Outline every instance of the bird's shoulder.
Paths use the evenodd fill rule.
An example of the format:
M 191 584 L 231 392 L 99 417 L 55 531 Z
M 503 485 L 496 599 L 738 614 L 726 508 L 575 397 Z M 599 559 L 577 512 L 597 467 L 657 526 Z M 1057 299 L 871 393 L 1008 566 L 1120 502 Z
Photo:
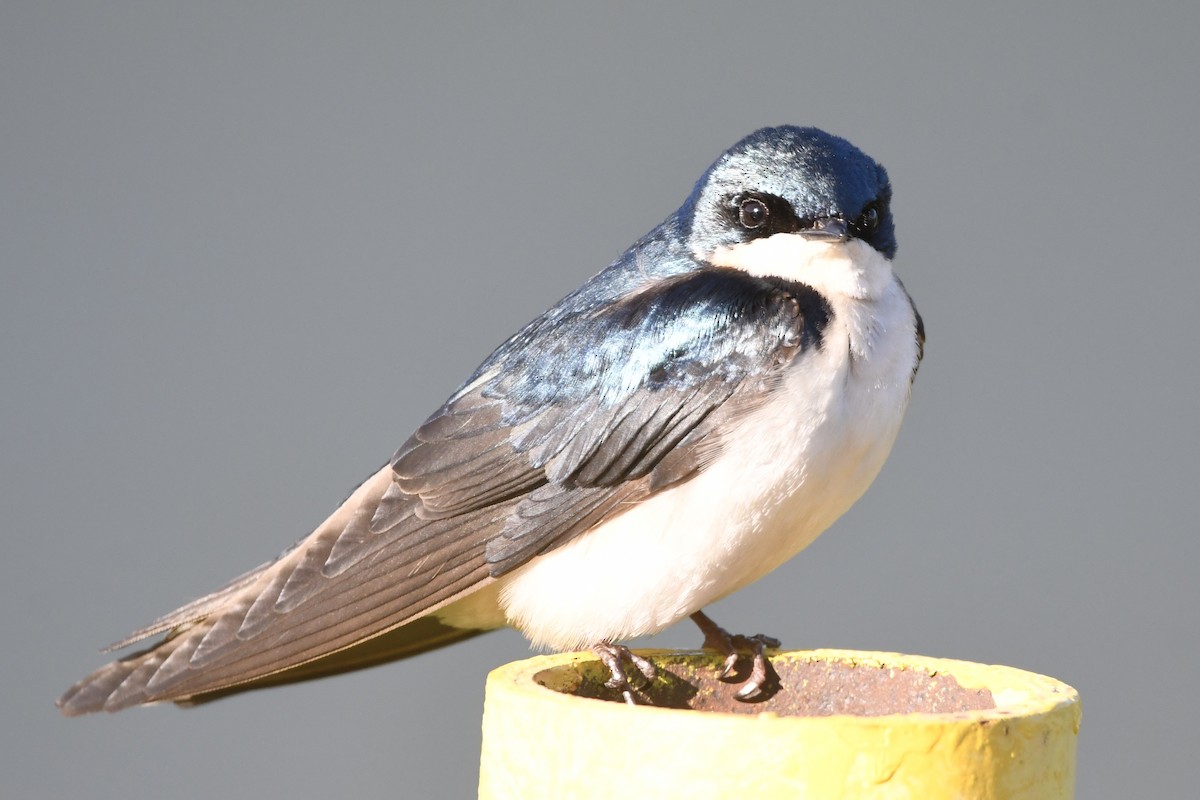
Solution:
M 533 492 L 546 484 L 569 488 L 613 486 L 648 475 L 682 445 L 711 433 L 704 421 L 736 397 L 742 406 L 770 393 L 782 369 L 800 353 L 819 346 L 832 312 L 820 295 L 809 287 L 782 279 L 753 276 L 739 270 L 707 267 L 649 275 L 634 258 L 627 257 L 519 331 L 492 354 L 456 393 L 399 448 L 392 462 L 400 496 L 420 498 L 421 512 L 428 516 L 451 515 Z

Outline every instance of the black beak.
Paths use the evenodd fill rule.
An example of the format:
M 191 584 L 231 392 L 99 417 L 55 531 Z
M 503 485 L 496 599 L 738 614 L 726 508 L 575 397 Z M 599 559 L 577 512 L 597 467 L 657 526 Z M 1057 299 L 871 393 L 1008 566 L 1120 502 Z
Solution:
M 800 235 L 809 240 L 826 241 L 847 241 L 850 237 L 846 221 L 836 218 L 822 218 L 814 221 L 811 228 L 804 228 L 799 231 Z

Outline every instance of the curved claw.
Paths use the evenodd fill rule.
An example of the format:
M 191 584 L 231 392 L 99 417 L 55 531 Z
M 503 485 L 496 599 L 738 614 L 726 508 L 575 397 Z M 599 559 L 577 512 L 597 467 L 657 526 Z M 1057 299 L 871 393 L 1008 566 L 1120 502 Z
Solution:
M 736 699 L 746 701 L 757 698 L 764 690 L 769 679 L 769 667 L 765 649 L 769 647 L 780 647 L 779 639 L 761 634 L 750 636 L 730 634 L 718 625 L 702 612 L 697 612 L 691 616 L 706 637 L 702 648 L 713 650 L 726 656 L 719 676 L 723 681 L 734 673 L 740 652 L 749 652 L 752 656 L 752 665 L 750 674 L 744 683 L 735 694 Z
M 736 692 L 735 697 L 740 700 L 750 700 L 756 698 L 762 691 L 768 679 L 767 660 L 764 650 L 765 647 L 779 647 L 779 641 L 759 634 L 752 637 L 734 637 L 738 638 L 745 638 L 754 645 L 752 667 L 750 675 L 742 687 Z
M 657 670 L 653 663 L 629 650 L 627 646 L 601 641 L 590 648 L 609 670 L 611 677 L 604 683 L 606 687 L 620 691 L 627 705 L 637 705 L 625 665 L 631 663 L 643 680 L 640 685 L 645 685 L 654 680 L 657 675 Z

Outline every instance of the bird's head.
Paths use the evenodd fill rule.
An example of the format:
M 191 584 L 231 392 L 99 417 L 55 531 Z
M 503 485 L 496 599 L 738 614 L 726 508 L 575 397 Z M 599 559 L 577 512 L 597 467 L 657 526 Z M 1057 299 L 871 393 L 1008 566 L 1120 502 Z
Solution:
M 844 257 L 856 262 L 890 260 L 897 249 L 890 203 L 892 193 L 886 169 L 849 142 L 815 128 L 783 126 L 758 130 L 728 149 L 702 176 L 683 210 L 691 253 L 697 260 L 713 266 L 739 268 L 757 274 L 772 274 L 814 284 L 827 282 L 800 267 L 815 257 Z

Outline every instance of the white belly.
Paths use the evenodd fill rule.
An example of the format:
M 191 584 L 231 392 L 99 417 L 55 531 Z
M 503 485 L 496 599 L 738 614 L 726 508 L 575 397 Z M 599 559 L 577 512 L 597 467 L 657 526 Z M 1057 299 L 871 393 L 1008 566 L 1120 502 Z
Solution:
M 741 421 L 738 432 L 727 437 L 721 456 L 698 476 L 649 499 L 567 544 L 543 555 L 499 581 L 500 602 L 510 624 L 524 632 L 537 645 L 566 650 L 654 633 L 766 574 L 807 546 L 863 494 L 880 469 L 894 441 L 908 401 L 911 372 L 916 362 L 916 342 L 909 300 L 896 283 L 898 294 L 882 316 L 897 321 L 884 339 L 874 342 L 883 350 L 864 360 L 850 357 L 855 314 L 837 314 L 827 330 L 824 348 L 799 358 L 772 401 Z

